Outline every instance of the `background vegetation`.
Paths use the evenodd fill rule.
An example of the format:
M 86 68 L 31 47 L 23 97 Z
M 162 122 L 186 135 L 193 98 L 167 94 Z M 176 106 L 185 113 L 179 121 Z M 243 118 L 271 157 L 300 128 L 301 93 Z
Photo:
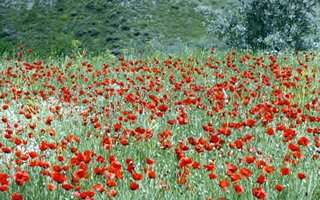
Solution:
M 117 54 L 131 48 L 153 51 L 157 50 L 167 52 L 181 52 L 187 48 L 198 49 L 209 48 L 213 46 L 221 48 L 227 48 L 233 45 L 244 47 L 241 35 L 251 36 L 236 28 L 243 27 L 244 22 L 239 15 L 226 15 L 226 13 L 236 13 L 239 2 L 248 2 L 248 0 L 237 1 L 232 0 L 132 0 L 8 0 L 1 0 L 0 5 L 0 52 L 9 51 L 21 45 L 31 48 L 40 55 L 69 53 L 73 50 L 86 50 L 90 52 L 99 53 L 107 51 Z M 233 21 L 238 26 L 229 31 Z M 255 13 L 254 9 L 248 10 L 246 14 Z M 314 0 L 308 0 L 308 2 L 317 2 Z M 233 41 L 229 38 L 235 35 Z M 238 35 L 233 34 L 235 30 Z
M 320 24 L 318 12 L 319 9 L 317 0 L 306 0 L 302 1 L 298 0 L 238 0 L 236 8 L 225 10 L 215 9 L 209 5 L 201 5 L 197 7 L 197 11 L 204 14 L 207 27 L 209 32 L 218 37 L 231 47 L 235 47 L 239 49 L 268 50 L 278 51 L 289 50 L 304 50 L 320 47 L 319 38 Z
M 155 47 L 159 50 L 180 50 L 186 45 L 194 47 L 201 47 L 210 46 L 209 36 L 205 28 L 202 23 L 204 20 L 202 15 L 193 10 L 199 3 L 194 1 L 170 0 L 163 1 L 156 0 L 152 1 L 148 0 L 109 0 L 105 1 L 95 0 L 67 0 L 69 1 L 57 0 L 48 1 L 38 0 L 31 1 L 25 0 L 18 1 L 9 1 L 5 2 L 0 5 L 0 48 L 2 51 L 20 45 L 25 45 L 35 50 L 44 54 L 54 52 L 58 54 L 66 52 L 76 48 L 84 48 L 90 51 L 99 52 L 104 51 L 107 49 L 115 53 L 127 48 L 132 48 L 145 49 L 150 46 Z

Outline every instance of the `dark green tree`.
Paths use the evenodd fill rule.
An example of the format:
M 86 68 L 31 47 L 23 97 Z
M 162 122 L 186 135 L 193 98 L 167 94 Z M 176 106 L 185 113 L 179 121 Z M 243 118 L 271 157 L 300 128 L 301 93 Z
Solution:
M 291 49 L 302 50 L 311 48 L 317 46 L 317 34 L 319 31 L 319 23 L 317 23 L 317 15 L 316 10 L 319 3 L 315 0 L 239 0 L 235 10 L 228 11 L 224 10 L 216 11 L 205 6 L 198 7 L 198 11 L 204 13 L 209 31 L 221 39 L 227 44 L 232 47 L 241 48 L 264 49 L 271 49 L 278 50 Z

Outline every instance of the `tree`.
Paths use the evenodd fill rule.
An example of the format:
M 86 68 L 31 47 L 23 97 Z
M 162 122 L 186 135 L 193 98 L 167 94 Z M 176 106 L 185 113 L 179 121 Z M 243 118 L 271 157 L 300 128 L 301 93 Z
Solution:
M 317 22 L 316 14 L 317 2 L 316 0 L 239 0 L 235 10 L 214 10 L 207 6 L 199 6 L 196 10 L 204 14 L 208 31 L 224 41 L 229 47 L 241 48 L 264 49 L 283 50 L 288 49 L 305 50 L 317 46 L 317 34 L 319 30 L 319 26 Z

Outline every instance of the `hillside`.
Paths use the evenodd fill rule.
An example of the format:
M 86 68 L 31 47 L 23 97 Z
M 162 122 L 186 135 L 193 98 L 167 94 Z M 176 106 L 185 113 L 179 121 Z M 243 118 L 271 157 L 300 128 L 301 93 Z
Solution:
M 32 1 L 24 0 L 18 1 L 4 1 L 0 6 L 0 47 L 1 51 L 21 45 L 31 48 L 42 54 L 50 52 L 54 52 L 58 54 L 64 53 L 76 48 L 86 49 L 90 51 L 99 52 L 104 51 L 107 49 L 115 53 L 128 48 L 134 47 L 140 49 L 144 49 L 151 46 L 156 49 L 177 50 L 182 49 L 186 45 L 193 47 L 205 47 L 211 45 L 208 35 L 202 23 L 203 19 L 201 15 L 195 12 L 194 8 L 198 5 L 199 1 L 168 0 L 164 1 L 156 0 L 152 1 L 146 0 L 129 0 L 125 1 L 121 0 L 109 0 L 105 1 L 93 0 L 88 1 L 82 0 L 71 0 L 67 1 L 59 0 L 36 0 Z

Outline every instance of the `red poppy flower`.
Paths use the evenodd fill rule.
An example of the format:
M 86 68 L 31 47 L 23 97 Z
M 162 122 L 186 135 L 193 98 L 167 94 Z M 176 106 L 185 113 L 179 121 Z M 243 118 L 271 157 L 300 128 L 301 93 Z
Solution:
M 36 158 L 38 155 L 38 153 L 36 152 L 32 151 L 28 153 L 31 158 Z
M 14 174 L 14 179 L 18 185 L 24 185 L 25 183 L 25 182 L 29 181 L 30 178 L 27 171 L 19 171 Z
M 279 192 L 280 192 L 285 188 L 280 184 L 276 184 L 275 187 L 275 189 Z
M 128 146 L 130 144 L 128 140 L 129 139 L 123 138 L 121 138 L 119 142 L 120 142 L 120 144 L 124 146 Z
M 211 162 L 208 164 L 204 164 L 204 169 L 205 167 L 207 171 L 211 171 L 215 170 L 215 164 Z
M 229 163 L 227 165 L 227 170 L 233 172 L 233 173 L 237 171 L 237 169 L 238 169 L 236 165 Z
M 233 173 L 229 173 L 231 174 L 228 174 L 231 179 L 232 182 L 235 183 L 239 182 L 241 180 L 241 176 L 239 174 Z
M 251 178 L 249 177 L 254 173 L 248 168 L 245 167 L 241 169 L 240 168 L 239 173 L 247 179 Z
M 265 176 L 264 175 L 260 175 L 257 179 L 257 183 L 262 184 L 266 182 L 267 180 Z
M 107 179 L 106 181 L 106 185 L 109 187 L 113 187 L 117 186 L 117 182 L 113 179 Z
M 192 165 L 193 168 L 196 169 L 201 169 L 201 166 L 199 162 L 193 162 Z
M 254 157 L 248 157 L 250 156 L 246 157 L 246 163 L 250 164 L 255 162 L 256 158 Z
M 270 128 L 267 129 L 267 134 L 270 135 L 270 136 L 275 134 L 275 133 L 274 129 Z
M 62 156 L 57 156 L 57 160 L 60 162 L 62 162 L 66 159 Z
M 89 176 L 88 172 L 87 171 L 83 169 L 80 169 L 76 171 L 73 173 L 73 177 L 74 176 L 80 179 L 84 178 L 88 178 Z
M 4 192 L 8 192 L 9 188 L 8 185 L 0 185 L 0 191 Z
M 52 179 L 58 183 L 62 183 L 66 181 L 67 180 L 67 176 L 58 172 L 56 172 L 51 175 Z
M 50 191 L 54 191 L 56 188 L 56 186 L 54 184 L 50 183 L 47 185 L 48 190 Z
M 83 199 L 87 199 L 88 197 L 88 199 L 94 196 L 95 196 L 95 192 L 91 190 L 87 190 L 89 191 L 85 191 L 80 193 L 80 197 Z
M 306 178 L 308 176 L 304 173 L 300 172 L 301 173 L 297 173 L 299 174 L 297 175 L 300 180 L 301 178 L 301 180 Z
M 125 101 L 132 103 L 135 102 L 135 98 L 133 94 L 131 93 L 130 93 L 125 97 Z
M 122 127 L 122 124 L 121 123 L 118 123 L 114 124 L 114 130 L 115 132 L 119 131 Z
M 7 110 L 9 107 L 10 106 L 6 104 L 2 106 L 2 108 L 3 110 Z
M 235 190 L 237 194 L 242 194 L 244 192 L 244 188 L 241 186 L 236 184 L 235 186 L 234 184 L 234 190 Z
M 8 122 L 8 119 L 5 116 L 2 116 L 1 120 L 2 122 L 7 123 Z M 0 82 L 1 83 L 1 82 Z M 1 84 L 0 85 L 1 85 Z
M 11 153 L 11 149 L 6 147 L 4 147 L 1 149 L 4 153 L 9 153 L 7 154 Z
M 105 189 L 102 184 L 94 184 L 92 187 L 93 189 L 101 193 L 105 191 Z
M 9 179 L 8 181 L 9 176 L 8 175 L 4 173 L 0 173 L 0 183 L 3 185 L 8 185 L 9 183 Z
M 116 191 L 118 190 L 112 189 L 111 190 L 107 192 L 107 193 L 109 197 L 113 197 L 117 196 L 118 192 Z
M 180 160 L 179 168 L 180 167 L 191 166 L 193 161 L 192 160 L 191 158 L 187 157 L 182 157 Z
M 146 161 L 148 165 L 153 165 L 155 163 L 154 160 L 150 159 L 151 158 L 146 158 Z
M 48 134 L 51 136 L 55 136 L 56 134 L 55 130 L 54 129 L 50 129 L 49 131 L 48 129 Z
M 167 111 L 169 107 L 167 105 L 163 104 L 162 104 L 158 106 L 158 109 L 162 112 L 166 112 Z
M 149 171 L 148 173 L 148 177 L 152 179 L 155 179 L 156 177 L 156 173 L 153 171 Z
M 130 184 L 130 188 L 131 190 L 135 190 L 139 189 L 139 184 L 135 183 L 137 182 L 133 182 Z
M 289 168 L 285 167 L 286 168 L 281 168 L 280 171 L 281 175 L 285 176 L 283 175 L 289 175 L 291 172 Z
M 288 146 L 288 148 L 292 151 L 300 151 L 300 149 L 296 144 L 292 143 L 291 142 Z
M 252 194 L 259 199 L 266 199 L 267 197 L 267 195 L 265 191 L 262 187 L 257 187 L 259 188 L 252 188 Z
M 65 190 L 69 190 L 73 189 L 73 185 L 71 184 L 62 184 L 62 188 Z
M 47 125 L 51 125 L 52 121 L 54 121 L 54 118 L 51 116 L 50 116 L 46 118 L 45 123 Z
M 255 120 L 253 119 L 248 119 L 246 123 L 247 126 L 251 127 L 255 126 Z
M 218 178 L 218 175 L 214 173 L 210 173 L 209 176 L 210 179 L 214 179 Z
M 24 200 L 23 195 L 17 193 L 13 193 L 11 196 L 12 200 L 23 200 L 23 198 Z
M 270 174 L 276 171 L 275 167 L 271 166 L 264 166 L 263 168 L 263 172 L 269 174 Z
M 225 191 L 227 190 L 229 186 L 229 182 L 225 179 L 224 179 L 220 181 L 219 184 L 220 188 Z
M 129 163 L 127 169 L 127 170 L 129 173 L 133 173 L 135 169 L 135 167 L 133 163 Z
M 310 143 L 309 139 L 307 137 L 303 136 L 298 139 L 298 144 L 304 146 L 308 146 Z

